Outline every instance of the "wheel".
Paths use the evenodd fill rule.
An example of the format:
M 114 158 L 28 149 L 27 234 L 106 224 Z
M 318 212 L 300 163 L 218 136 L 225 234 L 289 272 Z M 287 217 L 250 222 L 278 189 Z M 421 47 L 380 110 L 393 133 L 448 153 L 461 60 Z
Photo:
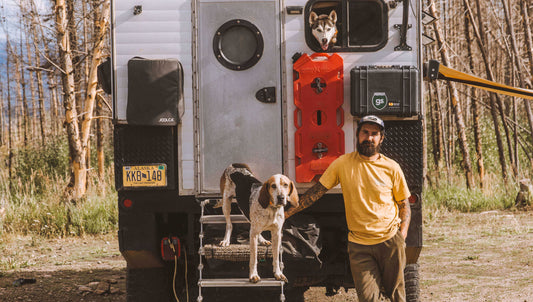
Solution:
M 291 286 L 285 288 L 285 301 L 290 302 L 304 302 L 305 300 L 304 294 L 308 288 L 309 287 L 289 287 Z
M 411 302 L 419 302 L 420 300 L 419 274 L 419 264 L 415 263 L 416 264 L 407 264 L 404 271 L 405 286 L 406 294 L 406 301 Z
M 181 301 L 196 301 L 198 294 L 197 278 L 196 271 L 197 263 L 193 262 L 189 262 L 187 268 L 187 277 L 185 277 L 185 261 L 179 260 L 175 277 L 174 279 L 174 262 L 168 262 L 165 267 L 157 268 L 150 268 L 134 269 L 128 267 L 127 272 L 126 288 L 127 294 L 127 301 L 132 302 L 159 301 L 164 302 L 176 301 L 172 284 L 175 278 L 175 288 L 177 297 Z M 188 292 L 186 285 L 188 285 Z
M 128 302 L 159 301 L 172 301 L 170 295 L 172 291 L 168 276 L 167 268 L 164 267 L 160 268 L 145 268 L 139 269 L 127 268 L 127 278 L 126 282 L 127 300 Z
M 272 289 L 274 288 L 231 288 L 206 288 L 202 290 L 203 301 L 208 302 L 225 302 L 244 301 L 265 302 L 280 301 L 280 291 L 278 288 Z M 286 298 L 285 301 L 289 302 L 293 301 Z M 195 300 L 191 300 L 191 302 L 197 301 Z

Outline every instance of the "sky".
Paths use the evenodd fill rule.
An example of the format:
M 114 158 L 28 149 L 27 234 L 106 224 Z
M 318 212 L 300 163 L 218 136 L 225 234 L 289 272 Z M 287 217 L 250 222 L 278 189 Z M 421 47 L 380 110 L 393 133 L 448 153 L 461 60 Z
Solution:
M 22 0 L 0 0 L 0 42 L 5 42 L 6 38 L 5 31 L 6 29 L 9 33 L 11 39 L 18 38 L 19 16 L 20 12 L 19 3 Z M 47 8 L 50 4 L 49 0 L 33 0 L 38 10 L 42 12 Z
M 18 14 L 20 13 L 19 4 L 20 0 L 0 0 L 0 65 L 4 63 L 6 56 L 6 30 L 9 34 L 10 40 L 14 43 L 19 40 L 20 35 L 18 27 L 19 27 L 19 19 Z M 50 4 L 49 0 L 34 0 L 34 1 L 39 11 L 44 11 L 46 7 Z

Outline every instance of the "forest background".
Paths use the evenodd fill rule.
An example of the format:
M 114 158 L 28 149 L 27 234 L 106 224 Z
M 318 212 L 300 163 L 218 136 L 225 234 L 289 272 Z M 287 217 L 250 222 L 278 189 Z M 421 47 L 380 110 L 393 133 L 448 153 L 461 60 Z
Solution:
M 0 232 L 40 235 L 51 237 L 106 233 L 116 230 L 118 217 L 113 171 L 111 99 L 97 84 L 97 68 L 110 54 L 109 17 L 109 0 L 22 0 L 18 1 L 0 0 L 0 157 Z M 463 85 L 443 82 L 425 82 L 424 106 L 425 110 L 424 129 L 426 147 L 425 165 L 424 216 L 441 210 L 467 212 L 513 208 L 519 181 L 533 177 L 533 119 L 530 100 L 495 94 Z M 446 66 L 507 85 L 531 89 L 533 69 L 533 46 L 531 28 L 533 4 L 530 0 L 451 0 L 443 1 L 423 0 L 424 10 L 438 19 L 424 26 L 424 33 L 436 40 L 424 47 L 425 60 L 436 59 Z

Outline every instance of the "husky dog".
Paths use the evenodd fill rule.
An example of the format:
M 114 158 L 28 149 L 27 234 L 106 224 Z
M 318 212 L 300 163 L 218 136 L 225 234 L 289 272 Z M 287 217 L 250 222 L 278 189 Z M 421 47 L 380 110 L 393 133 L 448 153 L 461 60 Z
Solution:
M 311 28 L 313 35 L 319 43 L 322 49 L 322 50 L 326 51 L 329 47 L 330 44 L 336 43 L 337 30 L 336 26 L 337 16 L 335 10 L 332 10 L 329 15 L 324 14 L 318 15 L 314 12 L 311 12 L 309 18 L 309 24 Z

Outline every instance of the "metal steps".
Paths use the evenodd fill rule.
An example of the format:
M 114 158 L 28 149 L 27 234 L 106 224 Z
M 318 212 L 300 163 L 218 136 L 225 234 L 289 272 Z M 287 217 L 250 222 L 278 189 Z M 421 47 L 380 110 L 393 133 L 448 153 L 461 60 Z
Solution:
M 249 262 L 250 252 L 249 244 L 232 244 L 229 246 L 224 247 L 214 244 L 207 244 L 199 249 L 199 254 L 203 256 L 207 259 L 213 259 L 229 261 L 234 262 Z M 257 251 L 257 257 L 258 261 L 264 261 L 268 259 L 272 259 L 272 250 L 271 246 L 263 246 L 259 245 Z
M 228 247 L 219 247 L 212 245 L 204 245 L 204 224 L 226 224 L 224 215 L 204 215 L 205 205 L 212 204 L 212 200 L 204 200 L 199 202 L 201 206 L 200 227 L 199 239 L 200 247 L 198 253 L 200 258 L 198 268 L 199 272 L 198 289 L 199 289 L 197 301 L 203 302 L 202 292 L 202 288 L 241 287 L 251 288 L 262 287 L 279 287 L 281 292 L 280 297 L 281 302 L 285 302 L 284 289 L 285 282 L 277 280 L 273 278 L 266 278 L 262 279 L 257 283 L 252 283 L 246 278 L 228 278 L 204 279 L 202 274 L 204 266 L 202 262 L 203 257 L 210 258 L 225 257 L 229 261 L 249 261 L 249 247 L 242 245 L 231 245 Z M 268 247 L 258 246 L 258 260 L 262 258 L 271 257 L 271 249 Z M 230 215 L 232 223 L 249 223 L 248 219 L 243 215 Z M 280 264 L 283 269 L 282 257 L 280 250 Z
M 226 222 L 225 217 L 222 215 L 202 215 L 200 218 L 200 223 L 205 224 L 225 224 Z M 243 215 L 230 215 L 230 216 L 232 223 L 249 223 L 248 219 Z
M 254 283 L 250 282 L 248 278 L 236 278 L 232 279 L 204 279 L 199 281 L 199 286 L 204 287 L 276 287 L 283 286 L 284 281 L 280 281 L 273 278 L 269 278 L 261 279 L 259 283 Z

